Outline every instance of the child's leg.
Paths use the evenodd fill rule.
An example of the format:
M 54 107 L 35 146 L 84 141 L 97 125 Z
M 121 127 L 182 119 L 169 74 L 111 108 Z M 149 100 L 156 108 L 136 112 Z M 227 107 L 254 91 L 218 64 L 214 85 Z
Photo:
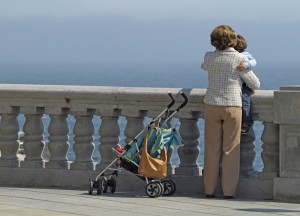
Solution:
M 251 94 L 252 90 L 244 83 L 242 89 L 242 125 L 244 128 L 244 129 L 242 128 L 242 132 L 248 132 L 250 128 L 251 128 L 253 124 L 253 120 L 251 114 Z

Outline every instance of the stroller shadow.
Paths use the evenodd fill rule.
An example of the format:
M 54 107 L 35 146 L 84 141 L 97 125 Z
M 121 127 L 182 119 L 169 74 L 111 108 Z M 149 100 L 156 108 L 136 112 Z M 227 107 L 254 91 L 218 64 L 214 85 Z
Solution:
M 97 195 L 97 193 L 96 192 L 91 195 L 87 192 L 85 193 L 81 193 L 80 195 L 92 197 L 107 197 L 128 198 L 150 198 L 145 193 L 139 192 L 118 192 L 113 193 L 109 192 L 100 194 L 102 195 Z
M 125 191 L 117 191 L 114 193 L 112 193 L 108 191 L 107 193 L 101 193 L 101 195 L 97 195 L 97 193 L 95 192 L 91 195 L 87 192 L 86 192 L 79 194 L 83 196 L 96 197 L 103 197 L 128 198 L 151 198 L 143 191 L 129 191 L 131 192 Z M 162 195 L 155 198 L 163 199 L 163 198 L 182 197 L 186 197 L 200 199 L 202 198 L 205 199 L 205 195 L 203 194 L 198 193 L 188 194 L 175 193 L 169 196 L 167 195 Z

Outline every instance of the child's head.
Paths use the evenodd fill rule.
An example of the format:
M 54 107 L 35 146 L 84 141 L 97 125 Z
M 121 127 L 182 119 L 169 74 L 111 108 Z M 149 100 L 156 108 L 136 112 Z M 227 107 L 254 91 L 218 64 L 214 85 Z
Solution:
M 217 26 L 212 32 L 210 36 L 211 38 L 211 45 L 215 47 L 218 50 L 224 50 L 227 48 L 231 47 L 235 47 L 237 42 L 237 35 L 234 30 L 230 27 L 226 25 L 219 25 L 221 26 Z
M 237 35 L 237 43 L 235 47 L 236 50 L 241 53 L 242 52 L 244 52 L 247 47 L 247 42 L 241 35 Z

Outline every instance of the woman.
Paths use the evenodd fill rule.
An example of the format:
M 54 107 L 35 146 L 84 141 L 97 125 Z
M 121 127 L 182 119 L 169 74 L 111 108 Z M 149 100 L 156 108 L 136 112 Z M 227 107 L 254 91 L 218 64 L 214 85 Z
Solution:
M 242 72 L 238 72 L 237 68 L 241 62 L 246 61 L 245 57 L 234 49 L 237 42 L 237 34 L 230 26 L 222 25 L 215 28 L 210 35 L 211 39 L 211 43 L 216 49 L 215 51 L 206 53 L 201 68 L 208 72 L 208 86 L 204 101 L 205 105 L 205 152 L 204 165 L 205 169 L 204 178 L 204 187 L 207 199 L 215 197 L 215 193 L 218 181 L 219 167 L 220 158 L 222 158 L 222 186 L 224 198 L 234 198 L 235 192 L 239 178 L 240 152 L 240 144 L 242 113 L 242 83 L 245 82 L 251 89 L 255 90 L 259 88 L 260 84 L 259 80 L 252 71 Z

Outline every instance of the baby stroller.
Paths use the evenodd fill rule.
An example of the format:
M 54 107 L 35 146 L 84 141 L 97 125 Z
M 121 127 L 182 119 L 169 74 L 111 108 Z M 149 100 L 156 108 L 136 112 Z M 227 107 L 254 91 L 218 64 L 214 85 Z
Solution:
M 187 104 L 188 100 L 186 96 L 183 92 L 179 92 L 184 99 L 184 102 L 174 111 L 170 115 L 170 108 L 175 104 L 175 100 L 170 92 L 168 94 L 172 100 L 165 110 L 163 111 L 131 141 L 123 148 L 120 147 L 111 149 L 117 157 L 97 176 L 95 180 L 89 179 L 89 184 L 88 193 L 92 194 L 95 187 L 98 193 L 96 194 L 106 193 L 109 186 L 112 193 L 116 192 L 116 178 L 121 170 L 124 169 L 133 173 L 138 177 L 146 181 L 146 186 L 145 191 L 148 196 L 152 198 L 162 196 L 160 195 L 168 196 L 174 194 L 176 187 L 175 183 L 171 180 L 164 179 L 167 175 L 167 152 L 170 146 L 177 146 L 184 145 L 178 130 L 169 126 L 169 120 Z M 161 123 L 161 117 L 167 112 L 167 118 Z

